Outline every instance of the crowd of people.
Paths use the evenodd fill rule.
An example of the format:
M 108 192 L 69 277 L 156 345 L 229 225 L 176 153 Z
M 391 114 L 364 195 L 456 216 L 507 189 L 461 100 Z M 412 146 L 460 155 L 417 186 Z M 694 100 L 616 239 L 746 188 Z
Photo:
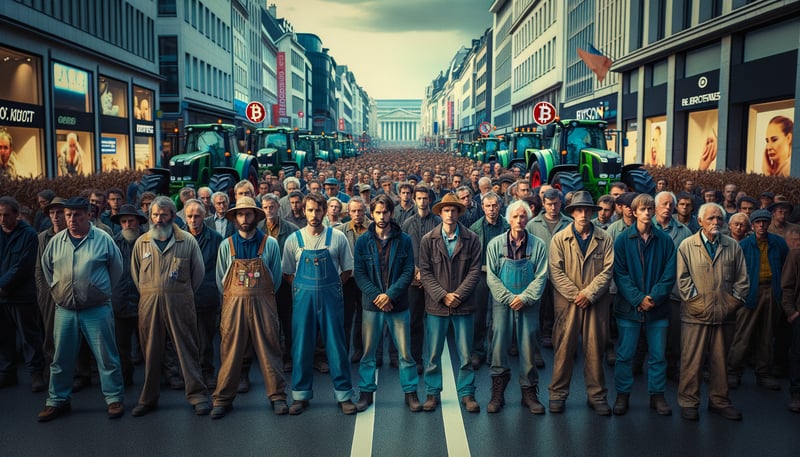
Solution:
M 91 384 L 95 372 L 112 419 L 125 414 L 125 391 L 133 386 L 135 366 L 143 364 L 144 382 L 131 414 L 138 417 L 156 411 L 162 384 L 183 391 L 195 414 L 219 419 L 231 412 L 236 396 L 250 390 L 250 366 L 257 361 L 272 411 L 278 415 L 304 413 L 313 397 L 314 370 L 330 374 L 335 398 L 344 415 L 367 410 L 375 400 L 376 374 L 387 352 L 410 412 L 437 410 L 442 389 L 442 355 L 449 330 L 453 331 L 457 361 L 456 390 L 466 412 L 478 413 L 475 378 L 486 365 L 492 381 L 486 411 L 501 412 L 512 370 L 517 370 L 522 405 L 533 414 L 564 413 L 580 346 L 588 407 L 601 416 L 627 414 L 636 377 L 646 371 L 650 407 L 659 415 L 673 414 L 664 390 L 668 379 L 677 382 L 677 403 L 684 420 L 699 420 L 700 383 L 708 381 L 708 410 L 733 421 L 743 418 L 728 397 L 751 365 L 757 386 L 779 391 L 788 376 L 791 412 L 800 413 L 800 228 L 793 203 L 768 192 L 748 197 L 730 183 L 721 190 L 697 189 L 689 179 L 675 188 L 659 177 L 655 196 L 618 184 L 596 201 L 587 191 L 563 192 L 546 184 L 533 188 L 521 168 L 479 163 L 442 153 L 377 153 L 302 170 L 293 175 L 266 173 L 256 185 L 244 179 L 230 193 L 185 187 L 178 201 L 130 186 L 59 196 L 46 189 L 38 193 L 39 210 L 30 216 L 11 195 L 0 199 L 0 388 L 18 384 L 17 363 L 21 354 L 34 392 L 47 391 L 47 400 L 37 419 L 45 423 L 71 411 L 72 393 Z M 540 397 L 538 370 L 545 366 L 542 347 L 553 350 L 547 409 Z M 605 364 L 613 367 L 614 403 L 609 403 Z M 357 396 L 349 364 L 358 364 Z M 423 377 L 424 399 L 418 396 L 419 377 Z M 219 338 L 219 360 L 215 360 L 214 343 Z

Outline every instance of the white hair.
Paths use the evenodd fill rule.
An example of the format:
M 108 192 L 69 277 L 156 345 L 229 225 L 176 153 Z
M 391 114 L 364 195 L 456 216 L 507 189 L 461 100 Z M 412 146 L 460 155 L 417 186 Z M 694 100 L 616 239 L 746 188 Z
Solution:
M 507 208 L 506 213 L 506 219 L 508 219 L 511 214 L 519 208 L 522 207 L 525 211 L 529 221 L 533 216 L 532 211 L 528 203 L 523 200 L 516 200 L 510 204 Z
M 720 204 L 711 202 L 712 203 L 706 203 L 700 206 L 697 215 L 698 220 L 704 220 L 705 213 L 708 208 L 714 207 L 718 209 L 723 217 L 724 218 L 726 211 Z

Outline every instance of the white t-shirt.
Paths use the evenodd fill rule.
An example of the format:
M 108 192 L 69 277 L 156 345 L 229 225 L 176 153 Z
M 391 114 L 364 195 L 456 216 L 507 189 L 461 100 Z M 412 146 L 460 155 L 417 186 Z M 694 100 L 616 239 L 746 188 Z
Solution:
M 353 256 L 346 236 L 339 230 L 331 229 L 330 245 L 328 249 L 334 265 L 340 275 L 342 271 L 353 271 Z M 303 250 L 299 247 L 296 232 L 287 237 L 285 242 L 282 260 L 282 270 L 284 274 L 290 275 L 294 275 L 297 270 L 297 266 Z M 307 227 L 299 230 L 303 239 L 305 249 L 314 250 L 323 249 L 325 245 L 326 232 L 330 229 L 325 228 L 320 235 L 316 236 L 310 234 L 310 229 Z

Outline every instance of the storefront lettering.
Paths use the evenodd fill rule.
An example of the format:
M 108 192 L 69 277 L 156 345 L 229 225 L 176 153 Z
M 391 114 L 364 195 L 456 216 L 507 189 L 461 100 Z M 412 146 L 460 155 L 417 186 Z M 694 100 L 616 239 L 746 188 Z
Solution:
M 140 124 L 136 124 L 136 133 L 150 134 L 154 134 L 154 126 L 152 125 Z
M 681 101 L 681 106 L 685 107 L 700 104 L 712 102 L 718 102 L 721 98 L 720 91 L 715 92 L 682 98 Z
M 57 123 L 60 125 L 68 125 L 73 126 L 77 124 L 77 120 L 75 117 L 62 115 L 57 117 Z
M 604 119 L 604 106 L 598 106 L 589 108 L 577 110 L 576 113 L 576 118 L 580 120 L 600 120 Z
M 5 106 L 0 106 L 0 122 L 33 123 L 35 111 L 16 108 L 12 108 Z

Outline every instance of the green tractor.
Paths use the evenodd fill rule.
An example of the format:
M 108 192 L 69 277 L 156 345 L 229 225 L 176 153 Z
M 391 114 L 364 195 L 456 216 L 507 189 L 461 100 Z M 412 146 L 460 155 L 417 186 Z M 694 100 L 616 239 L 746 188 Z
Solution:
M 531 175 L 531 187 L 535 188 L 543 184 L 549 184 L 559 189 L 565 194 L 571 191 L 586 190 L 590 192 L 595 200 L 600 196 L 609 193 L 611 184 L 620 180 L 636 192 L 654 194 L 655 184 L 649 173 L 639 164 L 622 165 L 622 157 L 616 152 L 607 150 L 605 131 L 608 124 L 604 121 L 574 120 L 559 120 L 546 126 L 543 135 L 543 141 L 550 144 L 549 148 L 537 150 L 526 149 L 526 162 Z
M 234 185 L 242 179 L 248 179 L 256 188 L 258 180 L 257 162 L 253 156 L 239 152 L 236 126 L 228 124 L 198 124 L 185 126 L 185 152 L 171 157 L 169 161 L 169 169 L 153 168 L 147 170 L 141 184 L 140 189 L 154 192 L 161 195 L 168 194 L 180 207 L 179 191 L 185 187 L 199 188 L 205 186 L 211 187 L 212 191 L 232 192 Z
M 476 147 L 476 151 L 473 158 L 483 163 L 497 161 L 500 154 L 500 151 L 505 150 L 507 155 L 508 144 L 503 137 L 482 137 L 475 140 Z
M 307 150 L 299 147 L 299 135 L 296 129 L 286 127 L 269 127 L 256 129 L 251 138 L 253 150 L 258 161 L 259 169 L 264 170 L 269 170 L 276 176 L 281 169 L 285 172 L 286 176 L 293 176 L 296 170 L 301 170 L 315 162 L 312 151 L 310 155 Z M 303 142 L 303 146 L 308 146 L 309 142 Z
M 327 162 L 331 162 L 335 159 L 332 153 L 333 147 L 333 138 L 324 135 L 312 134 L 301 134 L 298 139 L 297 146 L 299 149 L 307 151 L 313 151 L 315 159 L 321 159 Z
M 541 131 L 534 128 L 516 128 L 514 133 L 510 134 L 508 140 L 508 148 L 498 150 L 498 161 L 504 169 L 510 169 L 514 167 L 519 168 L 523 176 L 527 170 L 526 159 L 527 151 L 535 151 L 545 148 Z

